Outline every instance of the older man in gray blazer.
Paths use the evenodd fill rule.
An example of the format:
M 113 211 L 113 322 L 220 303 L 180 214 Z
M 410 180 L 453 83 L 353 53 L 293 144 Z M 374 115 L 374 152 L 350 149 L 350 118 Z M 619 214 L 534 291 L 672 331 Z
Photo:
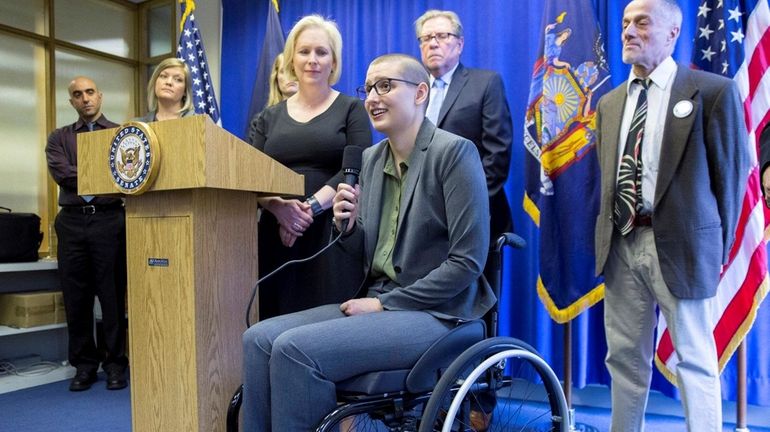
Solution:
M 244 334 L 244 428 L 248 431 L 313 431 L 322 417 L 336 407 L 335 383 L 369 371 L 410 368 L 427 348 L 460 321 L 480 318 L 496 301 L 488 284 L 479 278 L 486 259 L 489 235 L 489 225 L 477 222 L 489 217 L 485 181 L 478 152 L 471 141 L 438 129 L 424 115 L 429 92 L 427 73 L 416 59 L 403 55 L 387 55 L 372 61 L 361 93 L 366 97 L 366 108 L 374 127 L 388 138 L 365 151 L 359 187 L 340 184 L 333 205 L 337 231 L 344 231 L 344 248 L 364 254 L 365 268 L 338 269 L 347 272 L 365 272 L 367 279 L 361 295 L 340 305 L 328 305 L 269 319 L 255 325 Z
M 596 270 L 605 274 L 605 326 L 608 348 L 606 363 L 612 378 L 612 431 L 641 431 L 644 426 L 644 414 L 651 379 L 656 306 L 660 308 L 672 337 L 677 357 L 676 380 L 682 395 L 688 431 L 721 431 L 721 397 L 716 351 L 712 333 L 716 292 L 722 265 L 726 263 L 732 245 L 749 166 L 742 110 L 736 86 L 727 78 L 678 66 L 670 57 L 679 34 L 682 13 L 674 0 L 634 0 L 626 7 L 623 20 L 623 61 L 633 65 L 629 80 L 603 97 L 598 104 L 599 139 L 598 151 L 601 174 L 601 203 L 596 225 Z

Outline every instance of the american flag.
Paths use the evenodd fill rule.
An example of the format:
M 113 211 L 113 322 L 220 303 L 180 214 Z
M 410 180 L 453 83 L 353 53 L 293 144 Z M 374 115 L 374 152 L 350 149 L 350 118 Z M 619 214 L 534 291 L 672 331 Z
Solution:
M 767 69 L 770 62 L 770 11 L 767 0 L 703 0 L 698 9 L 692 63 L 695 68 L 717 73 L 735 80 L 739 88 L 744 108 L 748 140 L 753 167 L 747 179 L 747 186 L 734 244 L 730 254 L 729 262 L 723 269 L 717 293 L 718 311 L 719 316 L 714 332 L 721 371 L 754 323 L 757 310 L 768 291 L 767 257 L 764 235 L 767 224 L 764 215 L 757 160 L 757 139 L 770 118 L 770 74 Z M 656 355 L 656 363 L 660 371 L 673 383 L 677 360 L 665 321 L 660 315 Z
M 220 113 L 210 75 L 202 38 L 196 24 L 193 12 L 195 8 L 194 2 L 190 0 L 185 0 L 183 10 L 179 41 L 177 49 L 177 57 L 185 62 L 190 70 L 192 81 L 193 104 L 196 114 L 208 114 L 216 124 L 220 124 Z

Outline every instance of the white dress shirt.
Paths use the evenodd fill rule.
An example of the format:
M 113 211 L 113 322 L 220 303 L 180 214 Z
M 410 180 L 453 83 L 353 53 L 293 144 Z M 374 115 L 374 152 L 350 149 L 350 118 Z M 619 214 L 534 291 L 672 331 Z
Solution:
M 671 90 L 678 66 L 674 60 L 669 56 L 650 73 L 648 77 L 651 81 L 647 94 L 648 105 L 642 145 L 642 214 L 652 214 L 659 166 L 659 159 L 667 111 Z M 632 82 L 637 78 L 632 69 L 627 84 L 627 98 L 624 109 L 621 126 L 618 154 L 618 170 L 622 158 L 631 121 L 633 117 L 638 97 L 642 88 L 641 84 Z
M 459 65 L 459 61 L 454 67 L 445 74 L 439 78 L 445 83 L 443 91 L 445 96 L 442 99 L 442 103 L 446 99 L 446 95 L 449 87 L 451 83 L 453 75 Z M 432 74 L 429 74 L 430 96 L 428 108 L 426 111 L 426 114 L 428 112 L 430 105 L 435 99 L 436 88 L 432 85 L 436 79 Z M 440 112 L 440 106 L 438 111 Z

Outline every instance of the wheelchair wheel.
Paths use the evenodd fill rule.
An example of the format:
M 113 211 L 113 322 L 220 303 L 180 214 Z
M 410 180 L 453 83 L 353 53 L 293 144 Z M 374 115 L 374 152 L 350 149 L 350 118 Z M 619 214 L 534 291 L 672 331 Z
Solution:
M 385 398 L 373 399 L 368 401 L 354 402 L 341 405 L 334 411 L 326 416 L 315 432 L 416 432 L 418 423 L 421 413 L 421 407 L 426 403 L 428 396 L 424 395 L 409 399 L 405 401 L 399 398 L 393 399 Z
M 450 366 L 439 381 L 425 408 L 419 427 L 419 432 L 516 431 L 554 431 L 565 432 L 569 431 L 568 407 L 559 381 L 547 363 L 528 345 L 513 338 L 497 337 L 479 342 L 459 356 Z
M 368 414 L 358 414 L 360 415 L 350 416 L 343 419 L 337 424 L 340 432 L 355 432 L 359 431 L 364 432 L 390 432 L 392 429 L 385 425 L 381 420 L 374 418 Z

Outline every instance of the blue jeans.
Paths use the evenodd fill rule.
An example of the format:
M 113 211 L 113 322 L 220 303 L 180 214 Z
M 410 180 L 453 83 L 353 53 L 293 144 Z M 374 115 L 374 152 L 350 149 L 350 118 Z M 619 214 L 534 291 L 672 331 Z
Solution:
M 454 327 L 455 323 L 438 319 L 425 312 L 415 311 L 386 311 L 348 317 L 339 310 L 339 305 L 326 305 L 262 321 L 249 328 L 243 335 L 244 356 L 243 431 L 290 432 L 314 430 L 326 414 L 336 408 L 335 383 L 360 374 L 373 371 L 408 368 L 412 366 L 434 341 Z

